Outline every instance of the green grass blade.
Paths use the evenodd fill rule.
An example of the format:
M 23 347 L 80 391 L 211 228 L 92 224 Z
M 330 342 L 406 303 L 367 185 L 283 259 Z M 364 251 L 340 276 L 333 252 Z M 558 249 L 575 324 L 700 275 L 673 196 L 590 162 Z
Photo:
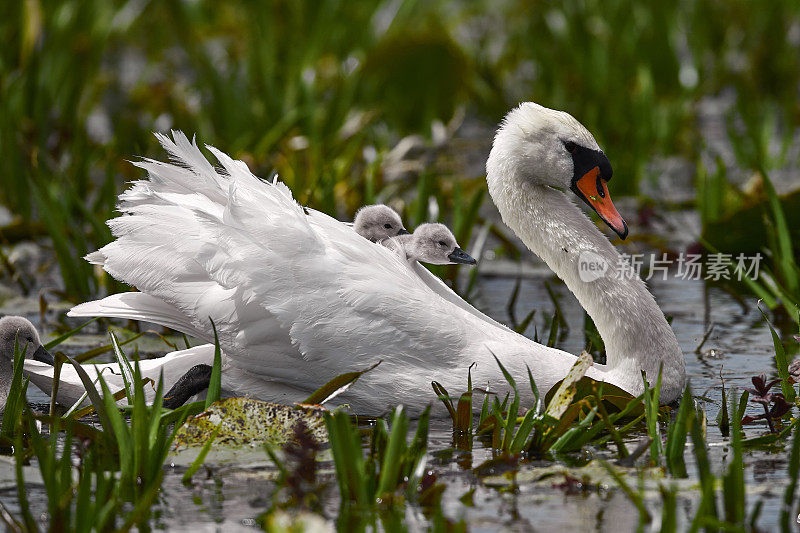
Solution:
M 26 448 L 23 445 L 22 436 L 16 433 L 14 441 L 14 449 L 18 451 L 14 454 L 17 494 L 21 514 L 26 527 L 27 531 L 32 532 L 39 530 L 38 525 L 31 512 L 25 484 L 24 473 L 23 467 L 25 462 L 23 450 Z
M 506 380 L 511 386 L 514 391 L 517 391 L 517 387 L 516 383 L 514 379 L 511 375 L 506 369 L 494 353 L 490 350 L 489 350 L 492 354 L 496 361 L 503 375 Z
M 518 393 L 515 388 L 515 393 L 504 422 L 504 431 L 501 448 L 504 452 L 508 452 L 514 437 L 516 425 L 517 415 L 519 411 L 519 406 L 520 402 Z
M 643 370 L 642 377 L 644 383 L 645 397 L 645 404 L 646 422 L 649 436 L 652 440 L 651 445 L 651 463 L 657 465 L 661 465 L 662 446 L 660 428 L 658 421 L 659 407 L 659 398 L 661 378 L 661 369 L 659 369 L 659 374 L 654 388 L 650 388 Z
M 214 359 L 212 367 L 212 372 L 207 392 L 205 403 L 206 410 L 215 402 L 219 400 L 221 392 L 221 349 L 217 330 L 213 320 L 209 317 L 214 334 Z
M 431 406 L 427 406 L 419 418 L 416 431 L 413 439 L 408 449 L 406 458 L 408 483 L 407 495 L 410 497 L 414 496 L 418 485 L 425 473 L 427 444 Z
M 101 423 L 106 430 L 112 428 L 111 420 L 106 410 L 104 400 L 100 396 L 92 380 L 82 366 L 69 356 L 65 356 L 75 369 L 85 389 L 88 396 L 101 420 Z M 98 381 L 102 381 L 102 374 L 98 372 Z
M 538 388 L 536 385 L 530 369 L 526 363 L 526 369 L 528 374 L 529 380 L 529 385 L 531 389 L 534 398 L 535 406 L 536 411 L 538 412 L 540 407 L 539 403 L 540 401 L 540 396 Z
M 793 508 L 798 481 L 800 474 L 800 430 L 796 429 L 793 440 L 787 474 L 789 478 L 789 483 L 786 488 L 784 494 L 784 498 L 781 513 L 781 526 L 784 531 L 790 531 L 793 523 L 798 515 L 796 511 L 793 512 Z
M 406 437 L 409 421 L 402 406 L 398 406 L 394 412 L 391 421 L 391 430 L 384 458 L 381 465 L 380 476 L 377 492 L 378 497 L 385 494 L 392 492 L 396 489 L 399 482 L 399 476 L 402 464 L 402 457 L 405 453 L 406 447 Z
M 134 392 L 132 389 L 132 384 L 134 380 L 133 370 L 127 357 L 122 351 L 115 335 L 112 331 L 109 331 L 109 335 L 115 358 L 119 366 L 123 380 L 124 388 L 129 403 L 133 406 Z
M 687 477 L 685 461 L 684 460 L 684 450 L 692 419 L 695 412 L 694 403 L 691 393 L 690 387 L 687 383 L 676 417 L 668 429 L 667 434 L 666 450 L 665 450 L 667 469 L 672 476 L 683 478 Z
M 510 453 L 515 454 L 519 453 L 526 448 L 528 440 L 534 428 L 539 420 L 536 413 L 533 409 L 529 409 L 526 413 L 509 446 Z
M 738 400 L 733 392 L 730 400 L 731 420 L 731 435 L 730 444 L 732 451 L 732 457 L 730 461 L 728 471 L 722 476 L 723 498 L 726 522 L 744 528 L 746 519 L 745 513 L 746 509 L 744 477 L 744 468 L 742 452 L 742 435 L 741 420 L 742 416 L 738 408 Z
M 95 321 L 101 317 L 95 317 L 75 328 L 67 332 L 48 342 L 43 345 L 45 349 L 49 351 L 62 343 L 67 340 L 88 325 Z
M 27 344 L 21 351 L 15 337 L 13 357 L 13 372 L 6 405 L 3 414 L 2 425 L 0 428 L 0 435 L 10 439 L 16 431 L 19 423 L 26 400 L 25 394 L 27 387 L 23 385 L 23 369 L 25 357 L 28 346 Z
M 760 307 L 759 308 L 769 328 L 772 337 L 775 354 L 776 367 L 778 371 L 778 375 L 781 380 L 781 390 L 788 403 L 793 403 L 796 397 L 796 393 L 792 385 L 789 380 L 788 361 L 784 347 L 779 336 L 766 315 Z
M 447 410 L 451 418 L 454 427 L 454 429 L 458 422 L 458 415 L 455 409 L 451 398 L 447 390 L 438 381 L 432 381 L 431 384 L 434 391 Z
M 352 501 L 364 505 L 368 503 L 364 462 L 359 439 L 352 428 L 347 414 L 341 411 L 337 411 L 333 413 L 324 413 L 332 453 L 342 502 Z

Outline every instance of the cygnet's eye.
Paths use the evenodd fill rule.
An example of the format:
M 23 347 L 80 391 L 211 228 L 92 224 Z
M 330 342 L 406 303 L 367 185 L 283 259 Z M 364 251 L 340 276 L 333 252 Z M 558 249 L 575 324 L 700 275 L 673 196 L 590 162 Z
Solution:
M 446 245 L 447 244 L 443 241 L 439 241 L 438 243 L 440 246 L 445 247 Z
M 564 144 L 566 150 L 570 153 L 574 153 L 577 147 L 577 146 L 574 142 L 570 141 L 565 141 Z
M 386 223 L 385 225 L 384 223 L 384 228 L 389 229 L 393 228 L 392 227 L 392 225 L 388 223 Z

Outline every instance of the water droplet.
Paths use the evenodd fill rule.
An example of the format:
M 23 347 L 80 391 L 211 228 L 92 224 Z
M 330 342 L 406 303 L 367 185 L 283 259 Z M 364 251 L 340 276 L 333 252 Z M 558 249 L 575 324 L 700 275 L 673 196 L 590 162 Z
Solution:
M 703 359 L 719 359 L 723 357 L 725 353 L 721 350 L 716 348 L 712 348 L 703 352 Z

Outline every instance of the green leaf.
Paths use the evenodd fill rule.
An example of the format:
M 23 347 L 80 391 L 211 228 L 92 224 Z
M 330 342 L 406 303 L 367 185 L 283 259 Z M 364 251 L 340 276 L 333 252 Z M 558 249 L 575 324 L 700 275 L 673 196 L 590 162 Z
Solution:
M 386 450 L 381 467 L 379 483 L 376 496 L 380 497 L 385 494 L 394 492 L 400 480 L 399 475 L 402 464 L 402 458 L 405 452 L 406 446 L 406 437 L 409 421 L 402 406 L 398 406 L 394 412 L 391 421 L 391 430 Z
M 365 506 L 371 504 L 367 489 L 367 482 L 360 442 L 357 434 L 351 425 L 348 415 L 341 411 L 337 411 L 332 414 L 325 411 L 324 415 L 339 485 L 340 494 L 343 501 L 352 501 Z
M 731 441 L 732 457 L 730 461 L 728 471 L 722 476 L 723 498 L 726 522 L 743 527 L 745 523 L 745 513 L 746 509 L 744 477 L 744 467 L 742 453 L 742 434 L 741 421 L 742 415 L 739 411 L 736 395 L 732 392 L 730 401 L 731 419 Z
M 791 528 L 790 524 L 795 523 L 796 512 L 792 510 L 795 499 L 794 495 L 798 484 L 798 476 L 800 476 L 800 430 L 796 430 L 794 435 L 787 472 L 789 483 L 784 492 L 783 507 L 781 513 L 781 524 L 784 531 L 789 531 Z
M 510 453 L 515 454 L 519 453 L 525 448 L 528 440 L 535 426 L 540 420 L 534 410 L 530 409 L 526 413 L 509 446 Z
M 431 406 L 429 405 L 423 412 L 419 418 L 415 435 L 407 452 L 406 457 L 408 484 L 407 495 L 411 497 L 415 496 L 418 485 L 425 473 L 427 444 Z
M 43 345 L 44 348 L 49 351 L 65 341 L 77 333 L 85 327 L 95 321 L 101 317 L 95 317 L 68 332 L 63 334 L 52 340 L 48 342 Z
M 771 332 L 775 354 L 776 367 L 778 371 L 778 375 L 781 380 L 781 390 L 787 402 L 794 403 L 796 397 L 796 393 L 789 379 L 788 362 L 784 347 L 778 334 L 772 325 L 764 311 L 759 306 L 759 308 Z
M 646 374 L 642 370 L 642 376 L 644 387 L 645 408 L 646 422 L 649 435 L 651 439 L 651 463 L 658 466 L 661 462 L 662 446 L 660 428 L 658 421 L 660 403 L 659 402 L 661 379 L 661 366 L 655 386 L 650 389 Z
M 213 365 L 205 402 L 206 410 L 215 402 L 219 400 L 221 392 L 221 348 L 216 327 L 213 320 L 209 317 L 214 334 L 214 344 L 215 348 Z
M 133 405 L 134 394 L 131 385 L 134 381 L 133 370 L 128 359 L 122 351 L 113 332 L 109 330 L 109 335 L 116 360 L 119 366 L 123 380 L 124 388 L 129 403 Z
M 311 394 L 310 396 L 300 403 L 307 405 L 322 405 L 349 389 L 361 376 L 377 367 L 383 361 L 379 361 L 364 370 L 345 373 L 335 377 Z
M 111 420 L 107 412 L 103 398 L 101 398 L 92 380 L 80 364 L 70 357 L 65 355 L 66 358 L 75 369 L 85 389 L 88 396 L 101 420 L 102 426 L 108 430 L 112 427 Z M 101 373 L 98 373 L 98 380 L 102 380 Z
M 432 381 L 431 384 L 434 391 L 447 410 L 454 426 L 458 423 L 458 416 L 453 404 L 452 400 L 448 392 L 443 385 L 436 381 Z
M 23 380 L 23 371 L 25 356 L 28 346 L 27 344 L 21 351 L 15 336 L 13 356 L 13 372 L 6 404 L 0 429 L 0 435 L 10 439 L 16 432 L 22 414 L 23 408 L 26 404 L 27 379 Z
M 694 401 L 691 394 L 690 386 L 687 384 L 682 397 L 678 412 L 674 420 L 668 428 L 665 454 L 668 472 L 675 477 L 683 478 L 687 477 L 686 468 L 684 460 L 684 450 L 692 418 L 695 414 Z

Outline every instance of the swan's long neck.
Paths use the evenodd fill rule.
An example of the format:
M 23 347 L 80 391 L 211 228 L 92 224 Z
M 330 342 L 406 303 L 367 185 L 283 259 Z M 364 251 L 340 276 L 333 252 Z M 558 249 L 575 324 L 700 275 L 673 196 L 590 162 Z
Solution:
M 608 364 L 596 366 L 607 380 L 631 392 L 642 391 L 641 371 L 645 370 L 649 383 L 655 383 L 662 362 L 662 398 L 668 402 L 680 396 L 685 377 L 684 360 L 675 335 L 645 284 L 636 276 L 617 276 L 621 257 L 608 240 L 565 194 L 550 187 L 534 184 L 513 175 L 500 175 L 490 172 L 487 178 L 490 193 L 505 222 L 566 284 L 595 323 L 605 345 Z M 606 275 L 590 281 L 583 281 L 579 272 L 579 263 L 608 264 Z

